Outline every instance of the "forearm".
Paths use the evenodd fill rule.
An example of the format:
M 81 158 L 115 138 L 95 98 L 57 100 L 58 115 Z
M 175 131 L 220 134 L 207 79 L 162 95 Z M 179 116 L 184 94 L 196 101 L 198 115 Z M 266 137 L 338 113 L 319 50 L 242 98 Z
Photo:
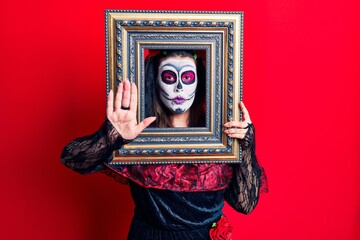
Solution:
M 64 165 L 73 170 L 82 174 L 92 173 L 102 169 L 103 163 L 111 161 L 113 151 L 119 148 L 128 141 L 126 142 L 107 119 L 103 124 L 98 131 L 91 135 L 75 139 L 68 144 L 63 150 L 61 156 L 61 160 Z
M 245 137 L 245 139 L 241 140 L 242 152 L 242 159 L 240 163 L 233 166 L 234 175 L 225 194 L 225 199 L 236 211 L 247 214 L 253 210 L 257 204 L 259 197 L 261 182 L 262 170 L 258 163 L 255 153 L 255 140 L 254 138 L 255 134 L 253 125 L 251 125 L 248 132 Z

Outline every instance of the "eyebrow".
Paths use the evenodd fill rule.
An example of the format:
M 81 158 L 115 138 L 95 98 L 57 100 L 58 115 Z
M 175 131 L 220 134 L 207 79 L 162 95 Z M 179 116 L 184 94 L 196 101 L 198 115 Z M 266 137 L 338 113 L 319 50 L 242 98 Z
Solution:
M 185 67 L 189 67 L 194 68 L 194 66 L 192 65 L 184 65 L 180 67 L 178 67 L 170 63 L 168 63 L 162 66 L 163 67 L 169 66 L 175 68 L 178 72 Z M 196 71 L 196 66 L 195 69 Z

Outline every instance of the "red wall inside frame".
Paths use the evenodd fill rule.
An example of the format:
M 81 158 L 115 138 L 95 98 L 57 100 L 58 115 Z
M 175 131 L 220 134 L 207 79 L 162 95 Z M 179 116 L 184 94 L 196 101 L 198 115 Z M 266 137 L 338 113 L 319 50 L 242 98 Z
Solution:
M 339 1 L 304 1 L 284 0 L 211 2 L 207 1 L 185 2 L 151 1 L 145 3 L 117 1 L 34 1 L 2 1 L 0 9 L 0 77 L 1 134 L 0 189 L 1 193 L 0 216 L 0 239 L 72 239 L 76 240 L 125 239 L 132 213 L 133 206 L 128 188 L 101 174 L 81 176 L 60 165 L 59 158 L 63 146 L 71 139 L 95 131 L 105 118 L 105 70 L 104 9 L 145 9 L 245 11 L 244 62 L 244 99 L 257 129 L 257 154 L 267 171 L 270 193 L 262 196 L 257 209 L 248 216 L 237 214 L 226 205 L 225 212 L 235 226 L 234 239 L 340 239 L 351 240 L 360 239 L 360 176 L 359 124 L 360 68 L 360 6 L 357 0 Z

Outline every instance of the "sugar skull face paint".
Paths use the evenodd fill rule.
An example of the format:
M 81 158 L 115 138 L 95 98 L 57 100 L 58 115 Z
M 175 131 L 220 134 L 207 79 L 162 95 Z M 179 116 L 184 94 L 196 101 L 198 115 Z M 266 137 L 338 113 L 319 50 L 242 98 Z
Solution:
M 194 101 L 197 85 L 197 78 L 195 61 L 192 58 L 186 57 L 181 58 L 177 57 L 169 57 L 160 63 L 159 67 L 159 71 L 157 79 L 157 83 L 159 88 L 160 98 L 164 105 L 168 108 L 175 113 L 182 113 L 186 111 L 190 108 Z

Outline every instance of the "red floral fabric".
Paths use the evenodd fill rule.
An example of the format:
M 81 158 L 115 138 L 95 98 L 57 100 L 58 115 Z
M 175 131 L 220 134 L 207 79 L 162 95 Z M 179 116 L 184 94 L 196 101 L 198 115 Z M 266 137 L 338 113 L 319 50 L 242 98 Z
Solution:
M 213 240 L 232 240 L 232 233 L 233 229 L 230 223 L 227 218 L 223 215 L 218 222 L 214 224 L 214 225 L 210 230 L 210 239 Z
M 104 171 L 107 175 L 112 176 L 118 181 L 123 182 L 123 179 L 119 178 L 119 175 L 131 180 L 144 187 L 170 190 L 177 191 L 209 191 L 223 189 L 227 187 L 232 177 L 232 168 L 230 164 L 225 164 L 209 163 L 207 164 L 171 164 L 157 165 L 159 164 L 151 165 L 129 165 L 113 167 L 106 164 L 108 168 L 107 171 Z

